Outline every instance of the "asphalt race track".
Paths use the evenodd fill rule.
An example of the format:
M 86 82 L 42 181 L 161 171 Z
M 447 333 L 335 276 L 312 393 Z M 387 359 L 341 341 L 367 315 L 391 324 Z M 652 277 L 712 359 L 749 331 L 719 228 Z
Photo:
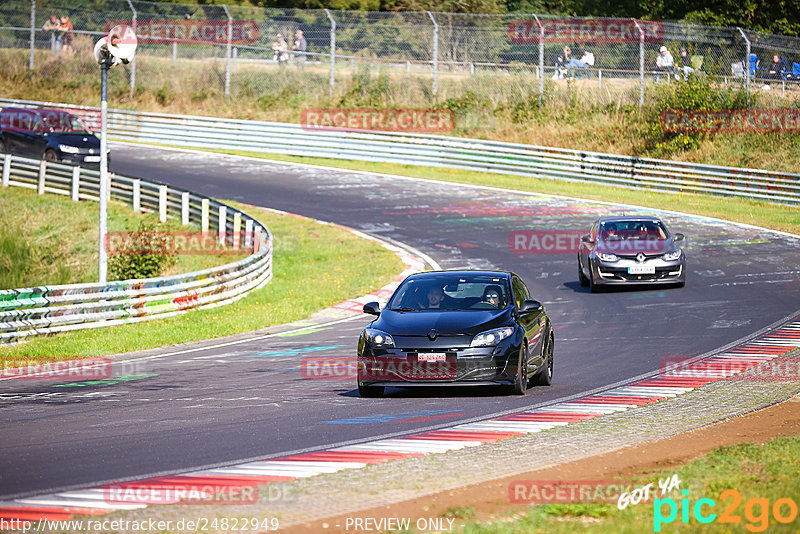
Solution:
M 211 196 L 279 209 L 337 223 L 407 244 L 433 257 L 444 268 L 479 268 L 512 270 L 522 275 L 537 298 L 545 303 L 555 326 L 556 341 L 554 386 L 529 390 L 526 397 L 506 397 L 491 389 L 466 388 L 389 390 L 385 399 L 360 399 L 353 380 L 314 380 L 303 377 L 299 367 L 303 358 L 314 356 L 354 356 L 357 335 L 370 318 L 361 316 L 327 327 L 224 346 L 214 341 L 193 352 L 165 348 L 157 357 L 127 364 L 121 374 L 95 385 L 46 380 L 0 380 L 0 499 L 207 467 L 433 427 L 545 403 L 657 370 L 663 358 L 691 357 L 731 343 L 797 311 L 800 300 L 800 247 L 797 239 L 770 232 L 692 217 L 663 216 L 672 231 L 687 234 L 688 278 L 684 289 L 655 288 L 592 294 L 578 285 L 574 253 L 532 253 L 527 244 L 513 251 L 512 231 L 581 234 L 599 214 L 622 213 L 622 208 L 581 201 L 423 181 L 278 164 L 222 156 L 114 144 L 112 171 L 151 178 Z

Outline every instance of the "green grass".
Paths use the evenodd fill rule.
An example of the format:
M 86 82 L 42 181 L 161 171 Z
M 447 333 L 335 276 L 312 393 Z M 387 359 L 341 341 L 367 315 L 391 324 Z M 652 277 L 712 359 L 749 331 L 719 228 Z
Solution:
M 381 163 L 289 156 L 239 151 L 209 150 L 214 152 L 234 154 L 273 160 L 321 165 L 347 169 L 415 177 L 452 182 L 505 188 L 536 193 L 571 196 L 591 200 L 608 201 L 708 216 L 800 234 L 800 208 L 742 199 L 734 199 L 687 193 L 675 194 L 662 193 L 646 190 L 633 190 L 590 184 L 451 169 Z
M 626 481 L 636 487 L 678 474 L 681 491 L 674 490 L 662 498 L 675 500 L 676 518 L 670 523 L 665 522 L 669 512 L 669 504 L 661 504 L 662 518 L 661 532 L 797 532 L 798 518 L 787 524 L 781 524 L 774 519 L 773 508 L 776 500 L 787 498 L 800 508 L 800 487 L 797 482 L 800 471 L 800 436 L 776 438 L 761 445 L 743 444 L 719 448 L 701 458 L 686 464 L 675 470 L 647 473 Z M 511 516 L 488 523 L 468 521 L 460 532 L 467 534 L 571 533 L 577 530 L 600 533 L 637 533 L 654 532 L 655 502 L 630 505 L 624 510 L 618 510 L 616 504 L 572 503 L 536 505 L 520 517 Z M 712 509 L 707 504 L 702 507 L 702 514 L 717 513 L 716 521 L 706 524 L 698 523 L 693 514 L 694 504 L 701 498 L 713 499 L 717 506 Z M 688 490 L 689 518 L 687 523 L 682 522 L 682 490 Z M 718 521 L 722 513 L 730 507 L 731 516 L 740 516 L 740 522 L 723 524 Z M 741 497 L 741 501 L 735 509 L 734 495 L 722 495 L 725 490 L 736 490 Z M 769 512 L 766 516 L 757 503 L 749 499 L 765 499 Z M 779 512 L 787 516 L 790 509 L 788 504 L 784 504 Z
M 94 202 L 72 202 L 68 197 L 52 194 L 39 195 L 33 190 L 14 187 L 0 189 L 0 213 L 4 214 L 3 223 L 0 227 L 0 289 L 5 289 L 58 284 L 96 282 L 98 258 L 98 204 Z M 158 225 L 158 216 L 153 214 L 137 214 L 124 204 L 115 201 L 108 204 L 108 228 L 110 232 L 134 231 L 143 220 Z M 237 260 L 240 256 L 181 255 L 176 257 L 176 263 L 162 273 L 166 275 L 197 270 Z M 165 231 L 184 230 L 200 230 L 195 227 L 185 228 L 178 221 L 171 220 L 157 227 Z
M 52 361 L 120 353 L 242 333 L 305 318 L 314 312 L 346 299 L 360 296 L 389 282 L 402 270 L 402 262 L 392 253 L 375 242 L 365 240 L 334 226 L 294 216 L 280 214 L 231 202 L 235 206 L 262 222 L 274 233 L 273 280 L 264 287 L 251 293 L 240 301 L 218 308 L 194 311 L 176 317 L 150 321 L 146 325 L 134 324 L 90 330 L 33 339 L 27 343 L 0 349 L 0 358 Z

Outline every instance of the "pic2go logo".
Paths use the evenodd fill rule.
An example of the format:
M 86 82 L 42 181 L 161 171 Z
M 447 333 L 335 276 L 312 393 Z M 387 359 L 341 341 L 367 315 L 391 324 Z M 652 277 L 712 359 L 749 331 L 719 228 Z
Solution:
M 732 501 L 719 516 L 710 511 L 718 505 L 713 499 L 707 498 L 698 499 L 692 507 L 689 500 L 689 490 L 682 490 L 683 497 L 680 501 L 680 507 L 673 498 L 654 499 L 654 532 L 661 532 L 663 524 L 670 524 L 675 521 L 680 510 L 682 523 L 690 523 L 690 510 L 696 521 L 706 524 L 716 521 L 720 523 L 741 523 L 741 515 L 734 515 L 742 500 L 741 494 L 736 490 L 729 489 L 722 492 L 719 497 L 722 502 L 731 497 Z M 798 507 L 796 502 L 790 498 L 782 498 L 775 500 L 770 509 L 770 500 L 765 498 L 751 498 L 744 504 L 744 511 L 747 522 L 744 527 L 751 532 L 763 532 L 769 527 L 770 511 L 772 516 L 778 523 L 787 524 L 793 522 L 798 517 Z M 668 508 L 668 514 L 664 515 L 665 507 Z

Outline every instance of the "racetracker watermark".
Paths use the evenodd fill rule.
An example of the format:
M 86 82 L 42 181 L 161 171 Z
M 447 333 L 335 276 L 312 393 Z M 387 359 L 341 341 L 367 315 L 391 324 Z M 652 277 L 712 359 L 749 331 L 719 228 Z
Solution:
M 254 483 L 209 484 L 197 483 L 176 484 L 166 483 L 128 482 L 130 483 L 113 484 L 103 487 L 103 497 L 105 502 L 111 504 L 143 504 L 147 505 L 162 504 L 200 504 L 239 505 L 254 504 L 258 501 L 259 495 L 258 485 Z
M 519 230 L 510 232 L 508 240 L 509 250 L 515 254 L 564 254 L 577 252 L 583 232 L 578 230 Z
M 218 232 L 169 231 L 171 232 L 107 232 L 105 242 L 106 250 L 109 255 L 239 255 L 247 252 L 243 247 L 252 242 L 253 233 L 241 232 L 237 235 L 229 233 L 224 241 L 220 241 Z
M 448 359 L 443 353 L 435 354 L 420 354 L 415 357 L 399 358 L 377 358 L 363 359 L 358 362 L 357 376 L 359 380 L 412 380 L 416 381 L 433 380 L 451 380 L 456 378 L 457 372 L 457 365 L 455 359 Z
M 168 43 L 227 44 L 228 40 L 228 19 L 189 19 L 167 19 L 163 20 L 151 19 L 137 19 L 134 26 L 133 21 L 110 21 L 106 23 L 104 29 L 106 33 L 112 28 L 119 25 L 125 25 L 136 28 L 136 35 L 139 43 L 151 44 Z M 257 42 L 259 38 L 259 27 L 257 22 L 252 20 L 234 20 L 230 22 L 231 44 L 251 44 Z
M 662 130 L 669 133 L 800 133 L 800 109 L 755 109 L 749 110 L 741 109 L 739 110 L 721 110 L 711 111 L 689 110 L 666 110 L 661 113 L 660 122 Z
M 366 108 L 352 109 L 336 108 L 304 109 L 301 114 L 301 126 L 304 130 L 313 131 L 385 131 L 419 133 L 443 133 L 452 131 L 455 126 L 455 115 L 451 110 L 441 109 L 388 109 Z
M 358 365 L 356 357 L 332 356 L 311 356 L 302 358 L 300 366 L 302 378 L 322 380 L 353 379 L 357 378 L 357 367 Z
M 624 484 L 611 480 L 563 480 L 549 481 L 522 480 L 512 482 L 508 487 L 509 501 L 516 503 L 617 503 L 621 495 L 634 489 L 632 484 Z
M 724 358 L 715 358 L 708 361 L 694 361 L 683 358 L 666 358 L 661 360 L 660 369 L 662 377 L 707 380 L 767 381 L 795 381 L 800 380 L 800 357 L 775 358 L 765 361 L 748 358 L 747 353 Z
M 46 379 L 94 380 L 110 378 L 112 374 L 112 360 L 104 358 L 85 358 L 85 359 L 43 363 L 29 360 L 0 358 L 0 378 L 7 379 Z
M 586 19 L 559 18 L 555 19 L 540 19 L 541 28 L 535 19 L 518 19 L 510 22 L 508 28 L 509 39 L 513 43 L 538 43 L 543 36 L 543 43 L 639 43 L 641 37 L 636 21 L 644 32 L 644 40 L 648 43 L 662 42 L 664 36 L 663 25 L 657 21 L 625 19 Z

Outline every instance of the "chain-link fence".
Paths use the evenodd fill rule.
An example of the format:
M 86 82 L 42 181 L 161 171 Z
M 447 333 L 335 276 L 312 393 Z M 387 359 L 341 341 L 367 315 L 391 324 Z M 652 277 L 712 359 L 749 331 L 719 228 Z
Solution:
M 723 27 L 708 27 L 677 22 L 600 18 L 571 18 L 530 14 L 485 15 L 417 12 L 379 12 L 279 9 L 216 5 L 197 5 L 118 0 L 103 3 L 114 8 L 98 11 L 61 0 L 7 0 L 0 4 L 0 47 L 29 50 L 30 70 L 53 54 L 90 54 L 94 42 L 114 24 L 134 25 L 140 41 L 135 62 L 125 68 L 133 91 L 137 77 L 155 80 L 179 77 L 202 68 L 206 83 L 190 90 L 236 95 L 263 94 L 286 87 L 275 82 L 277 72 L 303 72 L 303 83 L 334 88 L 345 78 L 353 78 L 357 72 L 376 68 L 390 76 L 407 76 L 431 99 L 459 94 L 458 86 L 465 78 L 496 76 L 486 83 L 502 85 L 499 75 L 511 75 L 529 85 L 525 89 L 543 94 L 547 83 L 565 83 L 638 93 L 640 105 L 647 87 L 655 83 L 677 83 L 691 75 L 712 77 L 718 83 L 792 91 L 800 90 L 800 39 Z

